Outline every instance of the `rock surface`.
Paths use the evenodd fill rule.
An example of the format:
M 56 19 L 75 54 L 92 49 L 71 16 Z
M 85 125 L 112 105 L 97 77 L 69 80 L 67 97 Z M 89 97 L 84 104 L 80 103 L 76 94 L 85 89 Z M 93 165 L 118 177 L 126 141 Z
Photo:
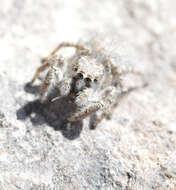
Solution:
M 0 190 L 7 190 L 96 190 L 145 190 L 152 189 L 156 190 L 167 189 L 172 190 L 176 189 L 176 84 L 176 23 L 176 2 L 172 0 L 145 1 L 133 0 L 123 0 L 85 1 L 77 0 L 73 1 L 49 0 L 36 1 L 32 0 L 17 1 L 13 0 L 9 1 L 1 0 L 0 27 L 0 82 L 1 86 L 0 97 Z M 40 59 L 45 56 L 59 43 L 65 41 L 75 42 L 80 39 L 86 39 L 90 34 L 99 34 L 106 38 L 113 39 L 118 36 L 116 47 L 121 47 L 122 42 L 128 44 L 123 58 L 131 60 L 136 59 L 139 67 L 145 73 L 149 86 L 131 93 L 123 99 L 115 111 L 112 120 L 101 122 L 95 130 L 90 130 L 88 119 L 69 126 L 63 122 L 69 108 L 68 100 L 64 98 L 65 104 L 61 102 L 53 107 L 49 104 L 43 106 L 38 100 L 38 87 L 30 88 L 27 84 L 31 79 L 36 69 L 40 64 Z M 128 52 L 128 47 L 132 47 L 135 59 Z M 54 113 L 59 106 L 58 115 Z

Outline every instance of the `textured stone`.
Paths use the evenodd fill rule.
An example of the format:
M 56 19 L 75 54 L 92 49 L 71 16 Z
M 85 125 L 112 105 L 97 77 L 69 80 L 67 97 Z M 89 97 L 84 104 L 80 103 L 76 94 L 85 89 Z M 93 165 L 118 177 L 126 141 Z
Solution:
M 68 1 L 55 0 L 51 1 L 46 0 L 38 1 L 31 0 L 17 1 L 9 1 L 1 0 L 0 27 L 0 82 L 1 86 L 0 97 L 0 190 L 15 190 L 19 189 L 28 190 L 108 190 L 169 189 L 176 190 L 176 82 L 176 52 L 176 29 L 175 25 L 176 15 L 176 3 L 171 0 L 146 1 L 128 0 L 80 1 L 82 0 Z M 38 86 L 31 87 L 27 84 L 31 79 L 36 69 L 40 64 L 40 59 L 45 56 L 59 43 L 63 41 L 70 41 L 75 42 L 80 39 L 87 40 L 91 35 L 97 34 L 103 39 L 110 39 L 111 43 L 105 47 L 110 50 L 113 46 L 113 50 L 117 48 L 119 63 L 133 62 L 136 67 L 142 70 L 150 86 L 132 92 L 122 100 L 115 111 L 112 120 L 104 121 L 94 130 L 90 130 L 88 119 L 71 125 L 65 122 L 70 110 L 74 110 L 73 104 L 69 103 L 67 98 L 63 99 L 56 104 L 43 104 L 39 102 Z

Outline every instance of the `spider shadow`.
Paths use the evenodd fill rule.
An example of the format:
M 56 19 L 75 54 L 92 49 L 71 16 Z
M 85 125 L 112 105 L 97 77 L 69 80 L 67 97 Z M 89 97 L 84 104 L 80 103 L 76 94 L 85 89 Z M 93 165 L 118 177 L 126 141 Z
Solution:
M 38 100 L 33 101 L 29 102 L 18 110 L 17 111 L 17 119 L 21 120 L 25 120 L 29 118 L 34 126 L 38 126 L 43 124 L 46 123 L 57 131 L 60 131 L 64 137 L 70 140 L 73 140 L 79 137 L 83 127 L 83 123 L 82 121 L 78 121 L 73 123 L 68 122 L 67 118 L 71 116 L 77 109 L 77 107 L 73 100 L 71 96 L 67 96 L 59 99 L 53 102 L 49 101 L 42 103 Z M 26 84 L 24 88 L 24 90 L 28 93 L 35 94 L 39 94 L 39 86 L 31 86 L 30 84 Z M 140 87 L 134 87 L 129 89 L 128 90 L 128 91 L 122 93 L 119 99 L 123 99 L 133 91 L 142 88 Z M 96 118 L 97 118 L 96 114 L 94 114 L 90 116 L 89 128 L 93 130 L 93 129 L 97 128 L 92 125 Z M 57 96 L 58 96 L 59 92 L 58 89 L 52 90 L 52 94 L 50 94 L 48 99 L 50 100 Z M 118 105 L 118 101 L 115 105 L 116 106 Z
M 57 131 L 60 131 L 64 137 L 70 140 L 73 140 L 80 136 L 81 130 L 82 132 L 83 125 L 82 121 L 80 121 L 72 123 L 68 122 L 67 118 L 72 115 L 76 111 L 77 107 L 75 103 L 72 101 L 72 97 L 68 96 L 69 97 L 64 97 L 57 100 L 53 102 L 49 101 L 42 103 L 38 100 L 33 101 L 29 102 L 18 110 L 17 111 L 17 119 L 21 120 L 25 120 L 29 118 L 34 126 L 38 126 L 43 124 L 46 123 Z M 39 86 L 31 86 L 30 84 L 26 84 L 24 88 L 24 89 L 27 93 L 38 94 L 39 92 Z M 58 96 L 59 91 L 56 89 L 51 93 L 53 94 L 50 94 L 48 99 L 50 100 L 55 97 Z

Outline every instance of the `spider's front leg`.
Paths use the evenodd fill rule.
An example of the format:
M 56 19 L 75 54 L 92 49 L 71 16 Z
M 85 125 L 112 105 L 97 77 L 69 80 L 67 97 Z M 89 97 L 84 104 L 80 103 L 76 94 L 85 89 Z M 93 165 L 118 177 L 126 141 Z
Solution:
M 94 113 L 100 109 L 102 108 L 102 104 L 99 102 L 95 102 L 93 103 L 89 106 L 88 106 L 85 108 L 81 110 L 81 111 L 70 117 L 68 119 L 69 122 L 75 122 L 81 120 Z
M 93 89 L 89 88 L 86 88 L 77 95 L 75 102 L 77 105 L 77 106 L 81 108 L 77 113 L 72 116 L 68 118 L 68 121 L 73 122 L 77 122 L 75 121 L 81 120 L 90 115 L 94 113 L 103 107 L 103 104 L 96 98 L 94 98 L 94 94 Z
M 46 76 L 41 86 L 40 91 L 40 101 L 43 102 L 45 100 L 48 93 L 52 88 L 58 86 L 60 83 L 63 77 L 63 75 L 61 71 L 60 70 L 57 65 L 55 66 L 56 65 L 52 65 L 48 71 Z

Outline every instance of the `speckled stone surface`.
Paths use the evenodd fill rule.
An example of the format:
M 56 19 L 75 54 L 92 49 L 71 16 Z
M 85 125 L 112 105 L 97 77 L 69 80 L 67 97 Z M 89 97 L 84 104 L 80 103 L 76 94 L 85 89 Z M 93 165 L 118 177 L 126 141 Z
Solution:
M 0 190 L 128 190 L 176 190 L 176 79 L 176 2 L 172 0 L 145 1 L 141 0 L 107 0 L 101 1 L 96 0 L 84 1 L 78 0 L 66 1 L 56 0 L 50 1 L 46 0 L 38 1 L 31 0 L 17 1 L 13 0 L 9 1 L 1 0 L 0 23 L 0 121 Z M 125 59 L 135 62 L 135 66 L 140 68 L 145 75 L 149 85 L 145 88 L 134 91 L 122 100 L 115 111 L 112 120 L 103 120 L 94 131 L 89 128 L 89 119 L 70 125 L 64 122 L 71 105 L 66 98 L 56 104 L 41 104 L 39 100 L 38 87 L 30 88 L 27 84 L 31 79 L 36 69 L 40 64 L 40 59 L 45 56 L 59 43 L 65 41 L 77 42 L 80 38 L 86 40 L 91 35 L 97 35 L 107 39 L 116 39 L 113 44 L 122 55 L 121 64 Z M 125 44 L 125 48 L 121 50 L 121 45 Z

